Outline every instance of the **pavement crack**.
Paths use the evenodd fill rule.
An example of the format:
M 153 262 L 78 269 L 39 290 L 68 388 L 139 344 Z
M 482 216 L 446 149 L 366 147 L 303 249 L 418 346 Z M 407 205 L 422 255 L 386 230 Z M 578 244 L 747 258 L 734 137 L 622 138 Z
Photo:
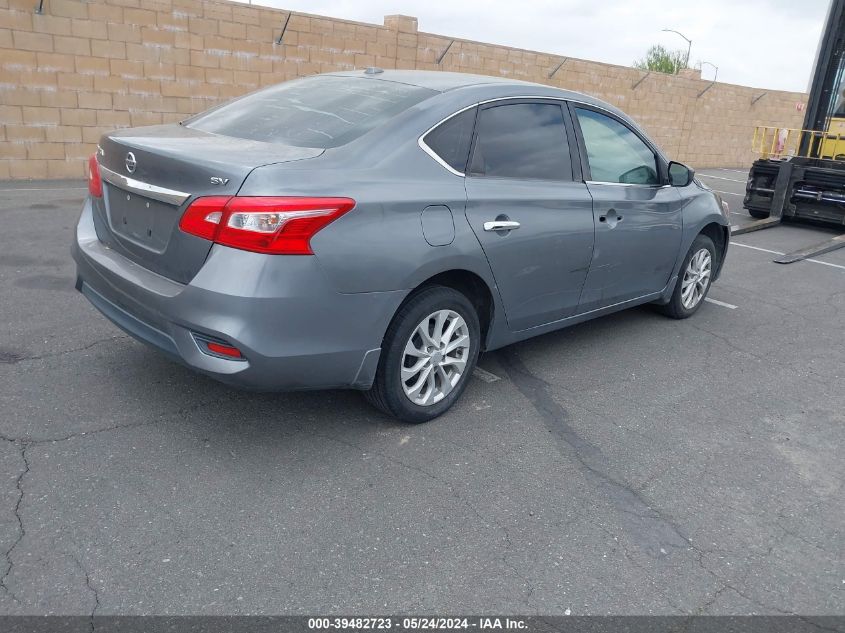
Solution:
M 696 330 L 721 341 L 731 350 L 735 352 L 739 352 L 747 355 L 761 362 L 771 362 L 772 359 L 765 356 L 762 356 L 750 350 L 746 349 L 725 335 L 714 332 L 695 323 L 689 322 L 688 325 Z
M 61 356 L 90 349 L 98 345 L 119 340 L 129 339 L 129 335 L 119 335 L 96 340 L 86 345 L 70 349 L 36 355 L 23 356 L 15 357 L 13 361 L 7 364 L 15 364 L 27 361 L 39 360 Z
M 522 361 L 514 347 L 503 350 L 500 354 L 501 363 L 513 383 L 540 415 L 550 433 L 558 440 L 563 453 L 569 453 L 581 467 L 585 477 L 592 480 L 603 489 L 607 497 L 624 519 L 626 531 L 642 549 L 655 558 L 667 555 L 667 549 L 688 549 L 700 553 L 700 551 L 668 515 L 652 506 L 644 497 L 642 491 L 626 483 L 621 477 L 614 475 L 601 450 L 579 434 L 568 422 L 568 413 L 549 393 L 549 384 L 531 372 Z
M 26 453 L 29 444 L 25 442 L 14 442 L 20 446 L 20 453 L 24 466 L 17 478 L 16 483 L 16 488 L 18 492 L 18 497 L 15 504 L 14 513 L 18 523 L 18 533 L 17 537 L 8 549 L 5 551 L 4 556 L 6 563 L 6 567 L 3 574 L 0 578 L 0 587 L 18 603 L 18 598 L 8 586 L 8 580 L 14 567 L 13 552 L 26 535 L 26 531 L 21 514 L 21 507 L 24 497 L 23 480 L 30 471 L 30 463 Z
M 170 411 L 159 414 L 154 419 L 99 428 L 88 431 L 82 431 L 61 436 L 43 437 L 34 438 L 28 436 L 16 437 L 0 434 L 0 440 L 16 443 L 20 442 L 29 447 L 68 441 L 73 439 L 90 437 L 105 433 L 160 424 L 173 417 L 180 416 L 200 410 L 207 407 L 214 406 L 224 401 L 231 401 L 233 397 L 227 396 L 211 401 L 199 402 Z
M 527 605 L 528 601 L 535 591 L 533 584 L 508 559 L 508 554 L 513 546 L 509 530 L 502 524 L 491 517 L 486 516 L 458 491 L 452 481 L 440 477 L 425 469 L 371 448 L 362 446 L 351 441 L 332 435 L 318 432 L 298 425 L 298 431 L 317 437 L 331 441 L 360 451 L 365 454 L 375 455 L 387 461 L 400 467 L 420 474 L 446 487 L 449 491 L 451 496 L 467 508 L 477 519 L 480 523 L 498 530 L 502 533 L 505 549 L 500 559 L 527 587 L 522 601 Z
M 92 595 L 94 599 L 94 604 L 89 617 L 90 630 L 95 632 L 95 625 L 94 621 L 95 615 L 100 606 L 100 600 L 98 591 L 92 582 L 90 574 L 88 570 L 77 556 L 71 555 L 72 558 L 77 566 L 84 575 L 87 589 Z
M 712 606 L 716 601 L 725 591 L 729 590 L 735 593 L 749 602 L 769 612 L 776 612 L 777 614 L 794 616 L 804 619 L 796 613 L 776 607 L 750 595 L 741 589 L 741 585 L 745 583 L 750 573 L 750 567 L 746 569 L 745 573 L 735 580 L 729 581 L 721 575 L 707 567 L 704 561 L 703 555 L 700 555 L 697 561 L 700 568 L 714 579 L 720 586 L 713 595 L 703 604 L 698 608 L 698 615 L 703 615 L 705 610 Z M 770 546 L 763 557 L 769 556 L 772 552 L 774 548 Z M 815 626 L 817 623 L 810 623 Z
M 789 529 L 782 524 L 781 520 L 785 518 L 780 512 L 778 515 L 779 520 L 774 521 L 775 527 L 782 531 L 782 535 L 779 541 L 783 541 L 787 537 L 791 537 L 827 555 L 831 554 L 823 547 L 809 540 L 793 530 Z
M 707 599 L 698 609 L 698 614 L 703 615 L 718 599 L 722 594 L 731 587 L 723 582 L 720 585 L 710 598 Z
M 790 611 L 781 609 L 768 604 L 764 603 L 742 591 L 732 584 L 722 581 L 723 585 L 722 590 L 716 593 L 720 594 L 726 590 L 732 591 L 746 600 L 764 609 L 777 612 L 782 615 L 788 615 L 797 616 L 798 614 Z M 710 602 L 711 605 L 718 596 L 715 596 Z M 714 574 L 713 573 L 714 577 L 719 577 Z

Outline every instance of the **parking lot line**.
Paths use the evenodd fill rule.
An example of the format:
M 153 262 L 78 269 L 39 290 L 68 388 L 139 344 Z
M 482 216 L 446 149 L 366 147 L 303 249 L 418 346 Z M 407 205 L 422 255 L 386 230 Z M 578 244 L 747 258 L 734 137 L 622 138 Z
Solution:
M 845 266 L 828 262 L 823 261 L 814 259 L 807 259 L 803 261 L 819 264 L 840 269 L 845 270 Z
M 783 256 L 785 253 L 778 251 L 763 248 L 737 242 L 731 241 L 730 244 L 772 254 Z M 845 270 L 845 266 L 829 262 L 813 259 L 805 259 L 804 261 L 844 270 Z
M 500 380 L 500 377 L 477 366 L 473 369 L 473 376 L 485 382 L 490 383 Z
M 697 171 L 697 175 L 704 177 L 722 180 L 740 183 L 744 184 L 748 181 L 744 180 L 734 179 L 721 176 L 716 176 L 707 174 L 699 173 Z
M 755 250 L 772 254 L 779 255 L 784 255 L 785 253 L 778 251 L 767 249 L 746 244 L 740 243 L 731 240 L 730 244 Z
M 716 305 L 730 309 L 737 309 L 738 306 L 724 302 L 714 299 L 707 297 L 705 301 Z

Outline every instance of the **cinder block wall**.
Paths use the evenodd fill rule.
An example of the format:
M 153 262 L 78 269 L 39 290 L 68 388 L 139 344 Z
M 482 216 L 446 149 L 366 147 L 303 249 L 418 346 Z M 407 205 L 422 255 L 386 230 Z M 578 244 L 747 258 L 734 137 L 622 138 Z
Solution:
M 695 166 L 745 166 L 754 158 L 750 148 L 753 127 L 762 123 L 797 128 L 803 120 L 796 104 L 806 102 L 806 94 L 752 88 L 718 83 L 713 85 L 694 76 L 670 76 L 578 59 L 418 32 L 416 18 L 389 15 L 381 26 L 221 1 L 181 0 L 44 0 L 42 14 L 34 12 L 40 0 L 0 0 L 0 179 L 83 177 L 86 158 L 92 153 L 101 134 L 114 128 L 176 121 L 228 99 L 269 84 L 317 72 L 368 67 L 434 69 L 507 76 L 585 92 L 615 104 L 637 119 L 671 156 Z M 436 60 L 450 47 L 440 64 Z

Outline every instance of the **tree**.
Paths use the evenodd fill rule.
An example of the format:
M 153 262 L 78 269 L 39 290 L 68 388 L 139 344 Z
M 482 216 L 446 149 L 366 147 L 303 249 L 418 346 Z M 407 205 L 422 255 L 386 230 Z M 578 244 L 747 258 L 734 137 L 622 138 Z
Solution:
M 670 74 L 676 74 L 682 69 L 686 68 L 686 52 L 678 50 L 674 51 L 670 51 L 661 45 L 657 44 L 650 47 L 643 59 L 634 62 L 634 67 L 642 70 L 655 71 Z

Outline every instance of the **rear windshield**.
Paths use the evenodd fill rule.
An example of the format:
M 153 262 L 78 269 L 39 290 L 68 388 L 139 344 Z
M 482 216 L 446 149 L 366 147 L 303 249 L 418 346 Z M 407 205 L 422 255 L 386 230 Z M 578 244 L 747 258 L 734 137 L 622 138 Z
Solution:
M 221 135 L 303 147 L 330 148 L 341 146 L 355 139 L 401 112 L 435 94 L 433 90 L 394 82 L 364 78 L 321 76 L 305 78 L 277 85 L 240 98 L 196 117 L 185 123 L 189 127 Z

